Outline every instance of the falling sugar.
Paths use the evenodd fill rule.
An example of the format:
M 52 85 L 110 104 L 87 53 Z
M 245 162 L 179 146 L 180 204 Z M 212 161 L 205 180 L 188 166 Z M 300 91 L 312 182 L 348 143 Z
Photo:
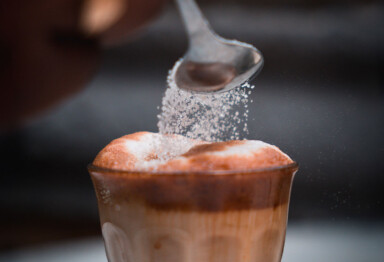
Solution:
M 159 119 L 158 124 L 159 132 L 163 134 L 179 134 L 189 138 L 198 139 L 212 142 L 230 140 L 236 140 L 244 138 L 248 133 L 247 121 L 248 119 L 248 106 L 249 96 L 254 87 L 247 83 L 229 91 L 221 93 L 192 93 L 178 88 L 175 83 L 172 70 L 168 77 L 168 87 L 165 93 L 162 101 L 161 112 L 158 116 Z

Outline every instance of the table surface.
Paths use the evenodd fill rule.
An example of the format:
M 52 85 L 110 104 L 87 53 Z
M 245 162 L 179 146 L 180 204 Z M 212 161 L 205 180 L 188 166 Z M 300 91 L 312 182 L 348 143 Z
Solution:
M 378 262 L 383 261 L 384 255 L 384 224 L 370 223 L 372 224 L 347 224 L 343 223 L 323 224 L 303 224 L 289 225 L 288 230 L 284 254 L 282 262 L 302 262 L 306 261 L 317 262 L 360 262 L 364 261 L 371 262 Z M 0 262 L 70 262 L 107 262 L 101 237 L 79 240 L 70 242 L 53 244 L 48 246 L 35 247 L 23 250 L 18 250 L 0 255 Z

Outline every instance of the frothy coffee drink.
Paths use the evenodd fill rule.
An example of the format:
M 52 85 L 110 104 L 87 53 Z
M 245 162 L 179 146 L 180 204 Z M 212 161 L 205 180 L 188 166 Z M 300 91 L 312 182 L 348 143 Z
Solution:
M 115 139 L 101 151 L 89 168 L 97 194 L 103 235 L 109 262 L 275 262 L 280 261 L 284 244 L 288 207 L 292 178 L 298 166 L 285 154 L 276 147 L 260 141 L 236 140 L 221 142 L 208 142 L 189 138 L 179 135 L 170 135 L 145 132 L 140 132 Z
M 253 87 L 247 83 L 225 92 L 219 93 L 189 92 L 182 89 L 198 91 L 217 91 L 234 79 L 237 73 L 233 66 L 217 61 L 190 61 L 182 64 L 182 58 L 176 64 L 168 77 L 168 86 L 164 95 L 158 120 L 159 133 L 140 132 L 124 136 L 113 141 L 101 150 L 89 168 L 97 195 L 103 236 L 109 262 L 280 262 L 283 251 L 292 178 L 297 170 L 297 164 L 288 156 L 276 147 L 260 141 L 240 140 L 248 134 L 248 104 Z M 185 73 L 176 75 L 176 71 Z

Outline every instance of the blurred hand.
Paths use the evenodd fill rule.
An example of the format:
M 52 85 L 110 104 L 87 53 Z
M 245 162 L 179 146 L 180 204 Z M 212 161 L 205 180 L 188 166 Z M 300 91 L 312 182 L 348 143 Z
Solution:
M 128 35 L 132 34 L 145 25 L 159 12 L 168 0 L 84 0 L 81 16 L 81 27 L 84 33 L 90 35 L 99 36 L 104 44 L 114 44 L 123 40 Z
M 96 69 L 100 50 L 102 45 L 117 44 L 149 22 L 161 9 L 167 0 L 22 0 L 0 0 L 0 85 L 1 89 L 0 104 L 0 125 L 2 129 L 16 126 L 26 119 L 50 107 L 83 88 Z

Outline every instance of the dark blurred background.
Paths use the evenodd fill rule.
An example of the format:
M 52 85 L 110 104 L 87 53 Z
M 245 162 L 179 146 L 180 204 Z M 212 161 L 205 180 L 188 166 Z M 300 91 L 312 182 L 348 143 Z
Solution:
M 250 106 L 249 139 L 258 139 L 277 145 L 301 165 L 294 182 L 289 221 L 290 225 L 305 223 L 327 223 L 360 225 L 382 225 L 384 214 L 383 208 L 384 164 L 384 6 L 381 1 L 356 1 L 301 0 L 289 1 L 201 0 L 202 9 L 217 32 L 227 38 L 233 38 L 253 44 L 265 55 L 265 67 L 254 83 L 253 102 Z M 0 251 L 10 251 L 33 245 L 100 235 L 96 201 L 86 166 L 105 145 L 113 139 L 129 133 L 145 130 L 157 132 L 157 113 L 166 84 L 166 74 L 187 47 L 186 35 L 174 4 L 170 3 L 156 21 L 128 43 L 104 49 L 100 67 L 84 90 L 50 110 L 31 119 L 23 127 L 1 132 L 0 225 Z

